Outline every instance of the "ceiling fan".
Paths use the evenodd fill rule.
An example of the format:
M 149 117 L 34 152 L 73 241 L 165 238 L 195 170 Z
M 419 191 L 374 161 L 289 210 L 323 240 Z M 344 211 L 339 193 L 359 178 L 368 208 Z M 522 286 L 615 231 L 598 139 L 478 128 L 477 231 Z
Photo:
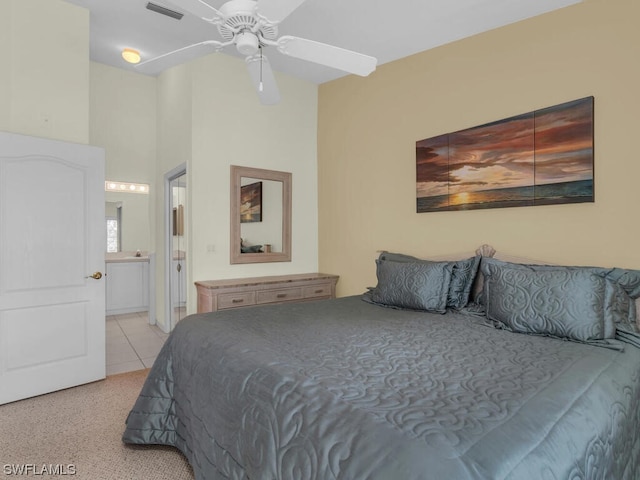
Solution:
M 177 56 L 183 61 L 208 53 L 217 51 L 234 44 L 239 53 L 244 55 L 248 70 L 261 102 L 268 105 L 278 103 L 280 96 L 273 73 L 267 58 L 263 53 L 264 47 L 275 47 L 280 53 L 365 77 L 375 70 L 377 62 L 376 58 L 334 46 L 302 38 L 284 35 L 278 38 L 278 25 L 306 0 L 231 0 L 221 6 L 218 10 L 201 0 L 169 0 L 176 6 L 216 26 L 223 40 L 208 40 L 172 51 L 138 64 L 138 68 L 144 71 L 145 67 L 158 67 L 175 65 Z

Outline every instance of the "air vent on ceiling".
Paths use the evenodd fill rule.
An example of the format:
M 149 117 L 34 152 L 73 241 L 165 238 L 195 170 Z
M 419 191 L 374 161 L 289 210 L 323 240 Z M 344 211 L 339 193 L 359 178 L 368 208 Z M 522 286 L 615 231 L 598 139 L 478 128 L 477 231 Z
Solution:
M 146 8 L 150 10 L 170 17 L 179 20 L 183 17 L 183 14 L 159 5 L 149 2 L 148 1 Z

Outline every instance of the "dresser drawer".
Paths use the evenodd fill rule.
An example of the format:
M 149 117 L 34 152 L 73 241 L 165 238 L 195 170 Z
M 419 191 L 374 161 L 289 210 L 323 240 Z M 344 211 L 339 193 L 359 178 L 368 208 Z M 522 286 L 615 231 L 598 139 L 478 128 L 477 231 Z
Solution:
M 284 302 L 302 299 L 303 295 L 302 288 L 284 288 L 282 289 L 278 289 L 259 291 L 257 293 L 257 304 L 271 303 Z
M 308 286 L 304 288 L 304 298 L 326 297 L 330 297 L 332 294 L 332 286 L 329 284 L 323 284 L 321 285 Z
M 258 305 L 281 304 L 335 298 L 335 286 L 339 276 L 321 273 L 304 273 L 300 274 L 201 281 L 195 282 L 197 290 L 198 306 L 198 313 L 227 309 L 233 309 Z
M 224 309 L 248 306 L 256 304 L 256 297 L 255 292 L 243 292 L 222 294 L 218 295 L 218 309 Z

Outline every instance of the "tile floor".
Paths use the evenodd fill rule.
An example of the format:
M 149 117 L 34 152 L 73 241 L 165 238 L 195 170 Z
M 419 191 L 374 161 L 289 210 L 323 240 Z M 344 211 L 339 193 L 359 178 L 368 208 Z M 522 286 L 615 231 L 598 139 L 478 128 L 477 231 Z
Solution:
M 155 325 L 149 325 L 147 312 L 136 313 L 108 316 L 106 318 L 106 374 L 110 375 L 148 368 L 152 365 L 168 335 Z

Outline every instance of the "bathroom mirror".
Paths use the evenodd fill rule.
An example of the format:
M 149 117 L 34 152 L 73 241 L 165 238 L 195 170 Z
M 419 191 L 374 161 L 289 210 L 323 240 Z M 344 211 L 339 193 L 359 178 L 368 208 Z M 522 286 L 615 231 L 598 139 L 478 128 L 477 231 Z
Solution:
M 149 196 L 144 194 L 121 192 L 105 192 L 105 211 L 107 234 L 107 252 L 148 251 L 150 246 L 150 227 Z
M 231 165 L 230 230 L 230 264 L 250 263 L 283 262 L 291 261 L 291 173 Z

